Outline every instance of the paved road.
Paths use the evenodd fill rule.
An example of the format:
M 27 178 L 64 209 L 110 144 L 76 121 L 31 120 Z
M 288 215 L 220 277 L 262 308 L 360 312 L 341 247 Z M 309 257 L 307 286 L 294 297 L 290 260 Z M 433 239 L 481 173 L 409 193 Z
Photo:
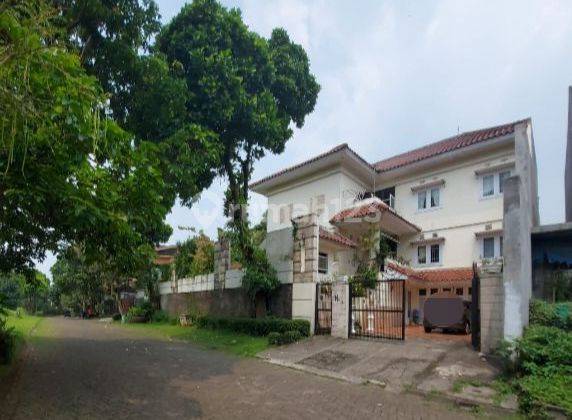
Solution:
M 29 347 L 26 358 L 20 366 L 6 393 L 0 396 L 0 419 L 54 419 L 195 418 L 276 418 L 280 419 L 333 418 L 412 418 L 459 419 L 470 415 L 446 404 L 430 401 L 414 395 L 393 394 L 377 387 L 348 384 L 268 364 L 260 360 L 233 357 L 219 352 L 203 350 L 189 343 L 159 340 L 142 336 L 143 332 L 97 322 L 58 318 L 49 318 Z

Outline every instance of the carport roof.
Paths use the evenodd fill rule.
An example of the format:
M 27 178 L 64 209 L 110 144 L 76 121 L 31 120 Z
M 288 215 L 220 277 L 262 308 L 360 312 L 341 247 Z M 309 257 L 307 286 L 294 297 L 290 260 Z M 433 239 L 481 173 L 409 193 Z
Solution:
M 448 268 L 424 270 L 416 270 L 409 267 L 405 267 L 394 263 L 389 263 L 388 267 L 395 271 L 408 276 L 410 279 L 428 283 L 443 283 L 466 282 L 471 281 L 473 277 L 473 271 L 472 267 L 464 267 Z

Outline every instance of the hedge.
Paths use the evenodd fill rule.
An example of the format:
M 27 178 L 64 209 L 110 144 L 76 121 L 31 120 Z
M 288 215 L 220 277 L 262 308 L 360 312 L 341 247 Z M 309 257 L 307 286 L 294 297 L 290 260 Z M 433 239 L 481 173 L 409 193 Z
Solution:
M 554 303 L 551 304 L 540 300 L 533 300 L 530 304 L 530 324 L 542 326 L 555 327 L 568 331 L 572 331 L 572 302 Z
M 283 334 L 289 331 L 297 331 L 302 337 L 306 337 L 310 335 L 310 323 L 305 320 L 295 320 L 271 317 L 261 318 L 222 317 L 202 316 L 197 319 L 197 324 L 200 328 L 219 329 L 229 330 L 235 332 L 255 336 L 266 336 L 272 332 Z
M 274 345 L 280 345 L 293 343 L 298 341 L 302 339 L 302 336 L 299 331 L 287 331 L 283 333 L 274 332 L 268 333 L 268 340 L 269 344 Z

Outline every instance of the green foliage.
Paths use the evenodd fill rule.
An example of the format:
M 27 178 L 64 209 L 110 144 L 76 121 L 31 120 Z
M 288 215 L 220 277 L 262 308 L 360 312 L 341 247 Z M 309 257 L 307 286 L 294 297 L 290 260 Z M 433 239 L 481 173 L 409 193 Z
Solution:
M 166 311 L 161 310 L 158 310 L 154 311 L 151 317 L 151 321 L 155 323 L 169 323 L 171 320 L 169 316 Z
M 269 294 L 278 287 L 280 283 L 277 276 L 276 271 L 268 261 L 265 251 L 260 248 L 254 248 L 252 260 L 247 262 L 242 282 L 242 286 L 247 292 L 250 297 L 254 299 L 257 293 L 261 292 L 265 294 Z
M 519 371 L 527 375 L 540 373 L 540 371 L 547 372 L 557 372 L 562 371 L 572 375 L 572 338 L 572 334 L 554 327 L 535 326 L 528 328 L 522 338 L 517 340 L 516 349 Z
M 291 124 L 302 127 L 306 116 L 314 109 L 319 88 L 314 76 L 310 73 L 308 58 L 302 47 L 292 42 L 284 29 L 275 29 L 268 40 L 248 29 L 238 9 L 228 10 L 215 0 L 196 0 L 184 7 L 160 33 L 156 43 L 157 50 L 164 54 L 170 66 L 180 70 L 188 90 L 185 118 L 181 129 L 193 128 L 184 138 L 199 144 L 207 151 L 200 159 L 212 161 L 210 166 L 228 179 L 229 186 L 226 196 L 226 214 L 232 216 L 233 227 L 240 238 L 241 251 L 246 261 L 250 261 L 252 244 L 248 234 L 247 214 L 245 207 L 248 201 L 248 185 L 253 169 L 254 162 L 269 153 L 281 153 L 292 134 Z
M 0 240 L 4 245 L 0 250 L 0 271 L 21 270 L 33 267 L 34 260 L 42 260 L 47 250 L 58 251 L 61 244 L 80 243 L 88 255 L 98 255 L 104 261 L 111 260 L 118 270 L 131 271 L 140 262 L 142 249 L 151 241 L 165 240 L 171 229 L 162 221 L 171 207 L 163 202 L 164 185 L 161 172 L 157 170 L 159 148 L 152 144 L 140 143 L 136 149 L 132 137 L 107 118 L 107 98 L 94 78 L 87 75 L 81 65 L 79 57 L 56 42 L 58 14 L 42 1 L 32 2 L 14 0 L 0 4 L 0 89 L 2 96 L 0 107 L 0 192 L 4 202 L 0 209 Z
M 303 338 L 299 331 L 294 330 L 290 331 L 286 331 L 282 333 L 272 332 L 268 334 L 268 343 L 271 345 L 284 345 L 293 343 L 299 341 Z
M 121 321 L 122 317 L 120 313 L 116 313 L 112 315 L 112 320 L 115 321 Z
M 568 331 L 572 331 L 572 302 L 555 303 L 551 304 L 540 300 L 532 300 L 530 303 L 530 325 L 551 326 L 563 329 Z
M 14 273 L 8 273 L 4 274 L 0 274 L 0 296 L 4 297 L 3 303 L 7 309 L 15 309 L 21 304 L 23 297 L 23 291 L 25 283 L 25 279 L 23 275 Z
M 197 236 L 193 237 L 178 245 L 178 253 L 175 259 L 175 267 L 177 278 L 193 277 L 198 275 L 210 273 L 214 271 L 214 256 L 215 244 L 210 238 L 201 231 Z
M 62 35 L 69 46 L 81 56 L 81 63 L 90 75 L 96 76 L 105 91 L 110 93 L 110 104 L 115 118 L 121 121 L 126 115 L 132 89 L 140 52 L 148 52 L 150 39 L 159 31 L 160 25 L 158 7 L 153 0 L 119 0 L 115 1 L 97 0 L 82 1 L 68 0 L 52 0 L 53 5 L 59 9 L 58 25 L 65 31 Z
M 532 326 L 525 330 L 523 336 L 511 345 L 505 345 L 505 356 L 511 360 L 510 380 L 519 397 L 519 405 L 522 411 L 533 417 L 541 417 L 545 415 L 545 405 L 551 405 L 562 407 L 568 415 L 572 415 L 572 357 L 572 334 L 556 327 Z
M 268 340 L 268 343 L 271 345 L 280 345 L 281 341 L 282 334 L 277 332 L 272 332 L 267 335 Z
M 310 335 L 310 325 L 308 321 L 302 320 L 294 320 L 271 317 L 259 318 L 248 318 L 218 317 L 205 316 L 197 318 L 197 325 L 202 328 L 229 330 L 235 332 L 255 336 L 266 336 L 272 332 L 276 332 L 281 334 L 290 331 L 297 331 L 301 336 L 306 337 Z
M 349 283 L 352 290 L 353 296 L 357 296 L 361 297 L 365 296 L 366 289 L 374 289 L 377 284 L 377 269 L 371 266 L 365 265 L 360 265 L 355 275 L 350 278 Z
M 15 351 L 16 337 L 13 328 L 7 326 L 5 317 L 0 316 L 0 365 L 7 364 L 11 361 Z
M 153 311 L 143 306 L 136 305 L 129 308 L 129 309 L 126 315 L 127 322 L 148 322 Z

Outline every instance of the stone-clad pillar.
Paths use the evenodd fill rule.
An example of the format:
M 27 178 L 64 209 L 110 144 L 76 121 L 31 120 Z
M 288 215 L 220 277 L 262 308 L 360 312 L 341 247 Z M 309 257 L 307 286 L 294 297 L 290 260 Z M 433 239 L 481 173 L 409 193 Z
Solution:
M 214 260 L 214 286 L 215 290 L 223 290 L 225 286 L 226 271 L 230 268 L 231 262 L 230 245 L 230 241 L 223 235 L 219 234 L 219 239 L 215 245 Z
M 292 220 L 293 228 L 293 277 L 292 300 L 292 318 L 297 319 L 305 319 L 309 321 L 311 325 L 311 332 L 314 332 L 315 312 L 316 284 L 318 276 L 318 264 L 319 228 L 316 213 L 311 213 L 307 215 L 297 217 Z
M 349 284 L 344 282 L 340 282 L 332 284 L 332 317 L 331 334 L 332 336 L 346 339 L 349 337 Z
M 479 273 L 480 285 L 479 290 L 480 322 L 480 336 L 481 352 L 488 353 L 497 348 L 500 344 L 504 336 L 504 319 L 505 315 L 504 306 L 504 287 L 502 269 L 501 261 L 479 266 Z

